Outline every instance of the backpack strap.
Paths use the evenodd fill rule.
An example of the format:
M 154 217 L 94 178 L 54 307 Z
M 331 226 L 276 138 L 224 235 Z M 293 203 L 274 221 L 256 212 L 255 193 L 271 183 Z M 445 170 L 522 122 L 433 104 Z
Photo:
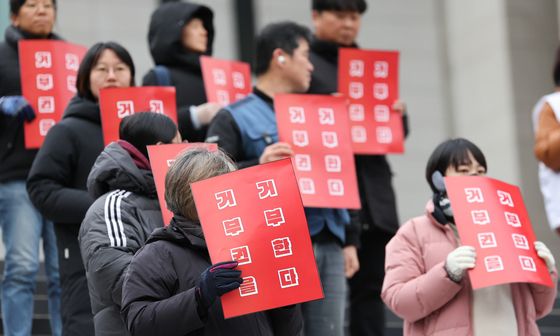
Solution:
M 171 82 L 170 73 L 168 68 L 162 65 L 157 65 L 154 69 L 154 71 L 156 78 L 157 85 L 162 86 L 171 86 Z

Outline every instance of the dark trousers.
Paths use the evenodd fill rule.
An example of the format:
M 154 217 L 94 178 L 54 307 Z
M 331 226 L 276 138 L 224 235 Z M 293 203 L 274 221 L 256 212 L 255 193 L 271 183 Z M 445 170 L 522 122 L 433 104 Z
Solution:
M 54 228 L 57 235 L 61 291 L 62 336 L 94 336 L 93 316 L 91 307 L 86 275 L 81 256 L 77 236 L 67 231 Z
M 384 277 L 385 246 L 394 235 L 371 226 L 368 231 L 363 231 L 361 237 L 361 247 L 358 251 L 358 255 L 360 264 L 360 270 L 349 280 L 350 296 L 350 335 L 355 336 L 383 336 L 385 332 L 385 308 L 380 296 Z

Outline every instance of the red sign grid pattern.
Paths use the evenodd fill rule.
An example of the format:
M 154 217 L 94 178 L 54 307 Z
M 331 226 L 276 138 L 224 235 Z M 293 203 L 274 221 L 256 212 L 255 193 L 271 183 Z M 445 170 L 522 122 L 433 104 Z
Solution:
M 518 187 L 496 180 L 484 177 L 446 177 L 445 181 L 452 206 L 462 244 L 475 246 L 477 254 L 476 267 L 469 271 L 470 279 L 474 289 L 512 282 L 530 282 L 552 286 L 552 282 L 545 263 L 536 253 L 534 246 L 535 238 L 529 217 L 523 202 L 522 196 Z
M 245 169 L 192 184 L 192 188 L 197 208 L 210 254 L 213 263 L 229 260 L 238 260 L 244 281 L 239 289 L 228 293 L 222 296 L 222 304 L 226 318 L 287 305 L 318 299 L 323 297 L 302 204 L 293 198 L 298 192 L 295 178 L 290 160 L 286 159 Z
M 225 106 L 241 99 L 248 95 L 252 89 L 252 85 L 250 71 L 250 67 L 248 63 L 236 61 L 222 60 L 206 56 L 201 56 L 201 64 L 206 94 L 209 102 L 213 102 Z
M 102 89 L 100 92 L 100 106 L 103 132 L 105 146 L 119 138 L 119 128 L 121 120 L 125 117 L 140 112 L 147 112 L 147 111 L 164 114 L 171 118 L 177 125 L 176 96 L 175 87 L 130 87 L 126 88 L 114 88 Z
M 40 148 L 48 132 L 60 119 L 69 101 L 76 92 L 76 76 L 82 58 L 86 50 L 84 47 L 60 41 L 39 41 L 21 40 L 19 44 L 20 66 L 22 89 L 23 94 L 35 112 L 36 117 L 33 121 L 24 124 L 25 140 L 25 148 Z
M 370 154 L 402 153 L 404 149 L 404 138 L 402 122 L 402 118 L 399 112 L 393 111 L 392 106 L 399 96 L 398 87 L 398 63 L 399 53 L 395 51 L 379 51 L 342 48 L 339 52 L 339 91 L 350 99 L 348 110 L 353 147 L 355 153 Z
M 346 112 L 346 98 L 321 95 L 278 95 L 275 99 L 275 107 L 278 124 L 279 139 L 290 143 L 294 152 L 292 159 L 304 205 L 308 207 L 320 207 L 360 209 L 360 204 L 354 160 L 353 156 Z

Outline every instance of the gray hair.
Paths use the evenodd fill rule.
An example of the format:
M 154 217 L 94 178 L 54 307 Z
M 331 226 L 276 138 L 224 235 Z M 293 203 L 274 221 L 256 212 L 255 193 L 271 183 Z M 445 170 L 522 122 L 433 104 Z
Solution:
M 194 148 L 185 151 L 177 156 L 174 162 L 167 173 L 165 180 L 165 199 L 168 209 L 177 215 L 180 215 L 190 220 L 198 220 L 198 216 L 195 205 L 190 184 L 199 181 L 231 172 L 236 170 L 236 167 L 232 160 L 221 150 L 214 151 L 210 151 L 206 148 Z

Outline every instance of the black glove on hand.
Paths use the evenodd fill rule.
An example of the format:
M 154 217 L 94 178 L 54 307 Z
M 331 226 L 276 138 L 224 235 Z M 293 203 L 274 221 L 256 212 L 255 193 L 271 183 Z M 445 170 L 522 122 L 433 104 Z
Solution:
M 238 261 L 228 261 L 226 262 L 222 262 L 212 265 L 205 270 L 201 275 L 198 287 L 196 289 L 196 296 L 199 306 L 205 313 L 212 304 L 213 304 L 217 297 L 238 288 L 243 281 L 241 277 L 241 271 L 235 269 L 238 265 Z

